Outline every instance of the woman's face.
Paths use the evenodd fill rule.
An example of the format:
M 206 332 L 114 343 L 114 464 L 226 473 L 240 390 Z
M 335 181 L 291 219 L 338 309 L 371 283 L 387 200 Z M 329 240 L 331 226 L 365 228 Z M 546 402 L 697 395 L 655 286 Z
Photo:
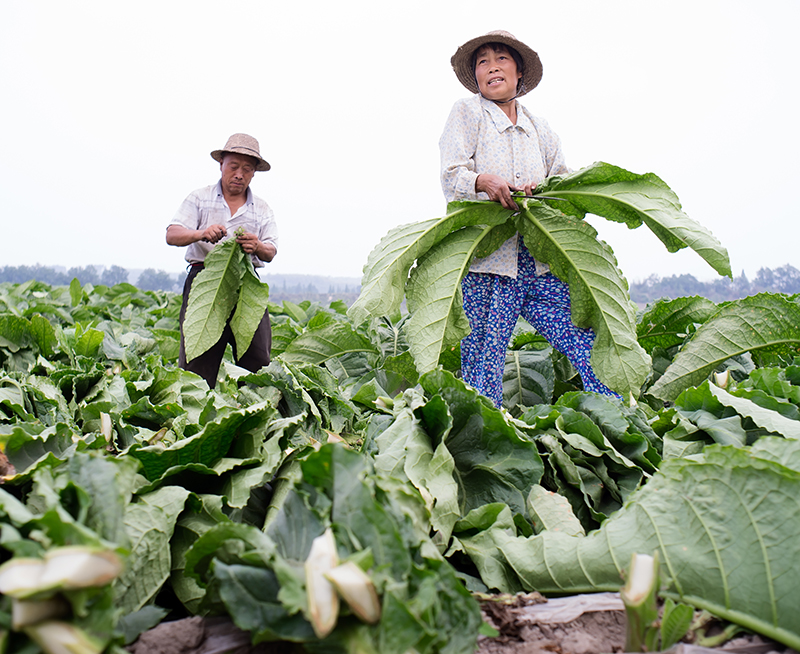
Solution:
M 501 45 L 496 51 L 491 47 L 484 45 L 476 51 L 475 75 L 481 94 L 488 99 L 498 101 L 508 101 L 516 95 L 518 82 L 522 75 L 509 51 Z

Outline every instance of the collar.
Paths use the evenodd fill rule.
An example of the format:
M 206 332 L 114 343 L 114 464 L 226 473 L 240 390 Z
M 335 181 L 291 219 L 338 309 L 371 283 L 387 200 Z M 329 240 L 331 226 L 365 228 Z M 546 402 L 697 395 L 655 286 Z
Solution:
M 253 199 L 254 197 L 251 189 L 248 185 L 246 192 L 246 196 L 245 205 L 252 205 L 254 201 Z M 216 197 L 223 198 L 224 200 L 224 197 L 221 186 L 221 179 L 216 183 L 215 190 Z
M 478 96 L 482 109 L 488 113 L 495 127 L 500 134 L 510 128 L 517 127 L 521 129 L 529 136 L 533 131 L 533 124 L 526 110 L 522 104 L 516 101 L 517 117 L 517 123 L 514 125 L 500 107 L 495 103 L 487 99 L 481 95 Z

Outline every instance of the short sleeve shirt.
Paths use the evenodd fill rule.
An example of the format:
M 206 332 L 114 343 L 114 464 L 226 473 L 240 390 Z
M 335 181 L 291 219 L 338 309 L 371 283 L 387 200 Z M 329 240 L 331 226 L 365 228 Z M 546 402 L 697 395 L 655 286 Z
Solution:
M 441 159 L 441 183 L 447 202 L 458 200 L 488 200 L 487 194 L 475 192 L 475 180 L 482 173 L 499 175 L 512 186 L 537 185 L 550 176 L 568 173 L 559 138 L 544 119 L 534 116 L 517 101 L 517 123 L 513 124 L 505 113 L 495 103 L 478 95 L 455 102 L 439 142 Z M 518 235 L 515 235 L 488 257 L 473 261 L 470 271 L 498 274 L 516 278 L 517 266 Z M 537 261 L 537 274 L 547 272 L 547 266 Z
M 253 194 L 251 189 L 247 188 L 247 198 L 244 205 L 231 216 L 229 207 L 224 198 L 220 182 L 194 191 L 184 200 L 170 223 L 180 225 L 193 230 L 205 229 L 214 224 L 224 225 L 227 230 L 226 239 L 235 237 L 233 232 L 241 226 L 247 232 L 257 235 L 260 241 L 273 244 L 277 251 L 278 243 L 278 231 L 272 210 L 266 202 Z M 187 246 L 185 259 L 190 263 L 201 263 L 215 245 L 200 241 Z M 264 263 L 253 254 L 252 259 L 254 267 L 263 267 Z

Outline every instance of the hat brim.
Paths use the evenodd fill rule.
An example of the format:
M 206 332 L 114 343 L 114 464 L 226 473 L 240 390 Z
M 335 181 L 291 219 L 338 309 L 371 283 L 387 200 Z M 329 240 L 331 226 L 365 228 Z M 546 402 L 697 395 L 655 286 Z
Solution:
M 458 79 L 465 87 L 473 93 L 480 93 L 472 65 L 472 55 L 479 48 L 488 43 L 500 43 L 517 51 L 522 59 L 523 63 L 523 85 L 517 97 L 522 96 L 534 89 L 541 81 L 543 70 L 541 62 L 537 53 L 525 44 L 513 37 L 497 33 L 490 33 L 472 39 L 460 46 L 451 58 L 451 64 Z
M 246 148 L 234 147 L 236 148 L 215 150 L 210 153 L 211 157 L 221 164 L 225 153 L 230 153 L 248 156 L 256 160 L 257 164 L 255 170 L 258 171 L 268 171 L 271 167 L 268 162 L 252 151 Z

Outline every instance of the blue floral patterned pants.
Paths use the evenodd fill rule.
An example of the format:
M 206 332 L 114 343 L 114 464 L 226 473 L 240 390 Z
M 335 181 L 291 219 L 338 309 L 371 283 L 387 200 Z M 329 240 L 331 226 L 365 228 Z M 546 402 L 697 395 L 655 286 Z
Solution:
M 492 400 L 497 407 L 501 406 L 503 397 L 502 380 L 508 343 L 520 314 L 557 350 L 565 355 L 580 375 L 585 390 L 613 396 L 618 396 L 598 380 L 590 364 L 591 351 L 595 336 L 593 330 L 579 328 L 571 321 L 569 287 L 551 273 L 536 277 L 534 259 L 521 241 L 519 246 L 517 279 L 499 275 L 469 272 L 462 281 L 464 307 L 472 332 L 461 342 L 462 374 L 464 381 Z

